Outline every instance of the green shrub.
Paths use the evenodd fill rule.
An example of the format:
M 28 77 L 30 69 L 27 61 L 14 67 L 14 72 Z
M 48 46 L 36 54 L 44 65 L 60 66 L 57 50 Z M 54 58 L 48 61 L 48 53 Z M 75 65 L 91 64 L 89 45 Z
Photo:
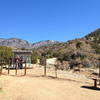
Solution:
M 78 41 L 77 40 L 76 46 L 77 50 L 79 48 L 81 48 L 82 44 L 82 42 Z
M 37 63 L 37 59 L 39 59 L 39 55 L 38 54 L 34 49 L 32 52 L 32 55 L 31 60 L 32 64 L 36 64 Z
M 2 63 L 7 64 L 9 64 L 9 60 L 13 55 L 12 49 L 8 47 L 2 46 L 0 46 L 0 63 L 4 62 Z

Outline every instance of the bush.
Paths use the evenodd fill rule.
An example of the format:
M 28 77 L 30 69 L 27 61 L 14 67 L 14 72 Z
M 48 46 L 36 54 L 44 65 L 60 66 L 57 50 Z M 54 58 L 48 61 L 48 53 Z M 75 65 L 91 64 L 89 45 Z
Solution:
M 7 64 L 9 64 L 9 60 L 13 55 L 12 49 L 8 47 L 2 46 L 0 46 L 0 63 L 4 62 L 2 63 Z
M 32 56 L 31 60 L 32 64 L 36 64 L 37 63 L 37 59 L 39 59 L 39 56 L 35 50 L 32 51 Z
M 76 44 L 76 47 L 77 49 L 81 47 L 82 43 L 83 42 L 78 41 Z
M 100 54 L 100 45 L 96 44 L 92 44 L 94 45 L 92 47 L 96 50 L 94 51 L 98 54 Z
M 98 48 L 94 50 L 97 52 L 95 53 L 100 54 L 100 48 Z

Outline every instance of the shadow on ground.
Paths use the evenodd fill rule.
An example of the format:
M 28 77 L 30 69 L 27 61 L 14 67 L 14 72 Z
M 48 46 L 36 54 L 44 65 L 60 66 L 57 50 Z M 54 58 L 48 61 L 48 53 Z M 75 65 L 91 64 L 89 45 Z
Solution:
M 25 76 L 31 78 L 41 78 L 52 79 L 60 81 L 67 81 L 74 82 L 83 83 L 83 82 L 71 79 L 65 78 L 61 78 L 53 76 L 51 76 L 47 75 L 47 76 L 42 75 L 30 74 L 32 75 L 28 74 L 26 75 L 16 75 L 18 76 L 14 75 L 16 77 L 24 77 Z M 90 84 L 87 82 L 86 82 L 86 83 Z M 11 76 L 13 76 L 12 74 Z
M 84 86 L 80 87 L 83 88 L 93 90 L 100 91 L 100 88 L 92 86 Z

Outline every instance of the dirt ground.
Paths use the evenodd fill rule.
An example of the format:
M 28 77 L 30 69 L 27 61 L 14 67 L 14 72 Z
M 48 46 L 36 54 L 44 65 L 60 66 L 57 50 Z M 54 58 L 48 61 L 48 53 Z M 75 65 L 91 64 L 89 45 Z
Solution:
M 0 91 L 0 100 L 100 100 L 100 87 L 99 90 L 95 90 L 87 88 L 85 87 L 89 87 L 93 86 L 93 81 L 89 79 L 85 76 L 81 74 L 77 73 L 73 73 L 69 71 L 70 72 L 62 71 L 58 71 L 58 77 L 57 79 L 53 78 L 55 77 L 55 72 L 52 70 L 48 69 L 47 72 L 47 77 L 43 77 L 43 68 L 35 68 L 31 69 L 28 69 L 27 71 L 27 75 L 25 76 L 23 76 L 24 70 L 18 70 L 18 74 L 19 75 L 15 76 L 15 70 L 11 70 L 10 73 L 10 75 L 7 75 L 7 70 L 3 70 L 3 75 L 0 76 L 0 88 L 2 88 Z

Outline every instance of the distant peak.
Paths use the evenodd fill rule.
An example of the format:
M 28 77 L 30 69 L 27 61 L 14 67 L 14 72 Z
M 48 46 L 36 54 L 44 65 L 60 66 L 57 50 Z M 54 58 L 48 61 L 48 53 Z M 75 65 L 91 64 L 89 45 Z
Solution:
M 49 46 L 55 44 L 60 43 L 60 42 L 53 40 L 43 40 L 45 41 L 36 42 L 38 43 L 33 43 L 33 48 L 37 48 L 43 46 Z
M 8 38 L 9 40 L 12 39 L 10 40 L 16 39 L 21 40 L 23 39 L 13 37 L 12 38 Z

